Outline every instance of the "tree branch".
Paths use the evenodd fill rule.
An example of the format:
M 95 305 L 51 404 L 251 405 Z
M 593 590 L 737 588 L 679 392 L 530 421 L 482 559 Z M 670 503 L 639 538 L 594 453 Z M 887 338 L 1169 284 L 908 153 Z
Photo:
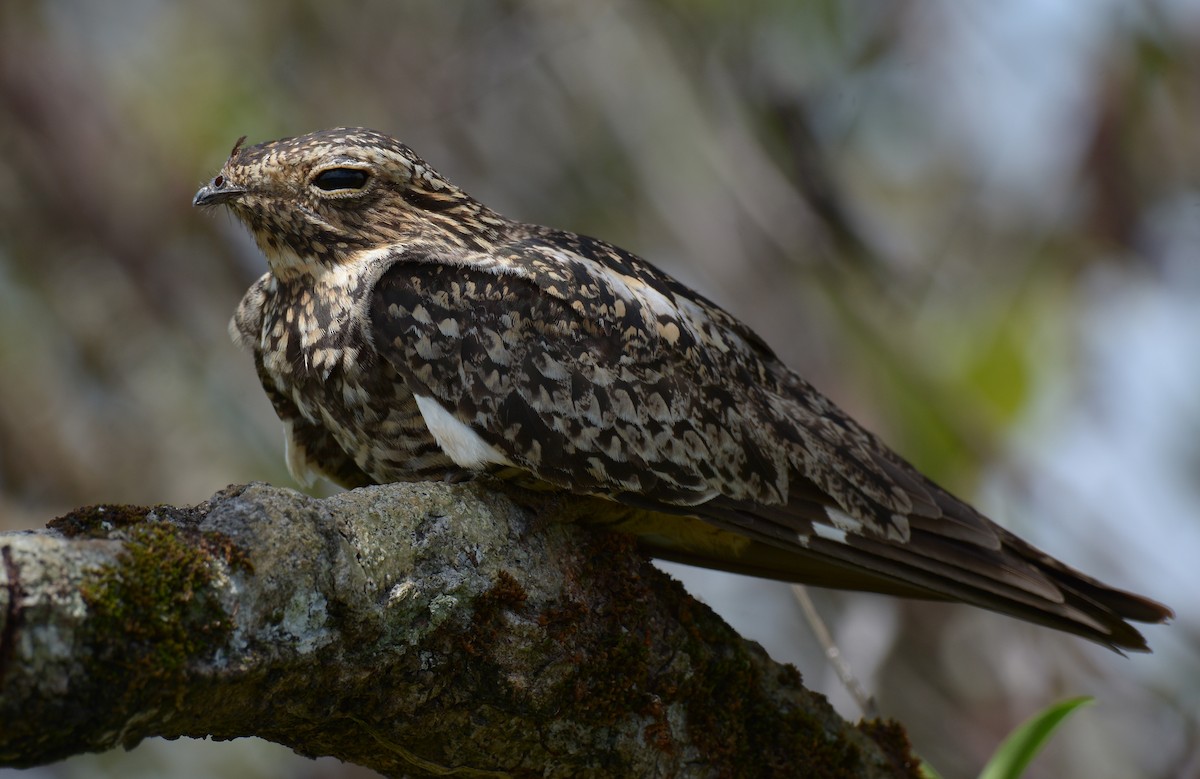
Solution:
M 572 510 L 548 498 L 535 514 L 481 485 L 412 484 L 360 489 L 321 500 L 255 483 L 227 489 L 195 508 L 102 506 L 80 509 L 39 531 L 0 535 L 0 765 L 31 766 L 156 736 L 264 737 L 309 756 L 332 755 L 395 776 L 906 776 L 915 770 L 900 728 L 876 723 L 855 728 L 840 720 L 823 699 L 804 690 L 795 669 L 775 663 L 637 554 L 626 538 L 547 519 Z

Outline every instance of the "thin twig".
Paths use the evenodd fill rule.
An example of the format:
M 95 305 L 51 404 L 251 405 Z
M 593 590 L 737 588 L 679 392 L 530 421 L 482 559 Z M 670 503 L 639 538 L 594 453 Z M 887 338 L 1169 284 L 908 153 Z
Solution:
M 866 719 L 876 719 L 879 715 L 874 698 L 868 694 L 844 658 L 825 622 L 818 612 L 805 586 L 793 583 L 792 592 L 802 610 L 808 623 L 839 679 L 847 691 L 856 702 Z

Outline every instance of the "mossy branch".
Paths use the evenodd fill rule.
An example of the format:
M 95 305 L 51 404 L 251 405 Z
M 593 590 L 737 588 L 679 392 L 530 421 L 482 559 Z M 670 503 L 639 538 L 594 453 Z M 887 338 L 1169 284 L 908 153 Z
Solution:
M 907 776 L 914 770 L 899 728 L 876 724 L 858 729 L 840 720 L 821 697 L 805 692 L 794 669 L 776 664 L 640 557 L 624 538 L 545 518 L 570 512 L 550 502 L 534 513 L 484 486 L 425 484 L 365 488 L 322 500 L 257 484 L 227 489 L 196 508 L 92 506 L 55 521 L 44 531 L 0 535 L 0 766 L 34 766 L 83 752 L 133 746 L 148 736 L 264 737 L 311 756 L 333 755 L 392 776 Z

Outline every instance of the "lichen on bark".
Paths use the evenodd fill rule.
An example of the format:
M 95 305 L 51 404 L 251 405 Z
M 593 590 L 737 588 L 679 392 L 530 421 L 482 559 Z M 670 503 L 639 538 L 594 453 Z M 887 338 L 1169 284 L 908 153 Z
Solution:
M 804 690 L 794 669 L 776 664 L 643 558 L 626 538 L 559 521 L 572 512 L 555 499 L 519 495 L 521 506 L 486 485 L 416 484 L 366 488 L 319 500 L 262 485 L 230 488 L 195 508 L 98 507 L 71 513 L 45 532 L 2 536 L 6 562 L 0 634 L 11 648 L 0 661 L 0 718 L 13 725 L 0 731 L 0 765 L 34 765 L 77 752 L 134 744 L 148 735 L 229 738 L 258 734 L 308 755 L 333 755 L 392 775 L 537 776 L 910 776 L 915 764 L 892 729 L 858 730 L 838 718 L 823 699 Z

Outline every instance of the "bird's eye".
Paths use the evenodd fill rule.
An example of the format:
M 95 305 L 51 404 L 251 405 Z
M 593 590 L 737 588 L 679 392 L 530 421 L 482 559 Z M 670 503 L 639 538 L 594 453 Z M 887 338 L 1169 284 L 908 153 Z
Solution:
M 315 186 L 324 191 L 351 190 L 363 189 L 368 179 L 368 174 L 362 170 L 351 168 L 333 168 L 322 171 L 312 180 Z

